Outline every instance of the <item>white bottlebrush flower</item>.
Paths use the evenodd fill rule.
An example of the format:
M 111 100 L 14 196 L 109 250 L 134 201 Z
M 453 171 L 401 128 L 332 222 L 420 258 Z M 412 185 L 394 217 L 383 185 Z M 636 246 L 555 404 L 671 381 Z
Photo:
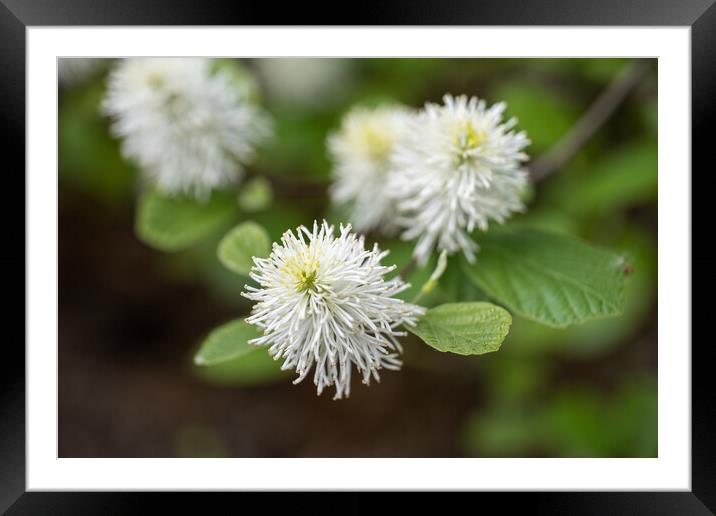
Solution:
M 450 253 L 461 251 L 472 261 L 477 247 L 469 235 L 476 228 L 487 229 L 489 219 L 502 223 L 511 213 L 524 209 L 520 196 L 527 182 L 527 174 L 521 164 L 528 159 L 523 149 L 530 143 L 525 133 L 513 131 L 517 119 L 501 120 L 506 104 L 501 102 L 487 108 L 485 101 L 473 97 L 444 95 L 444 105 L 428 103 L 423 111 L 412 120 L 407 136 L 396 147 L 394 158 L 395 169 L 389 178 L 388 193 L 394 198 L 400 213 L 399 223 L 406 228 L 402 236 L 406 239 L 417 239 L 414 255 L 421 264 L 426 262 L 435 247 Z
M 88 78 L 96 72 L 100 67 L 102 60 L 93 58 L 58 58 L 58 82 L 63 85 L 68 86 L 82 81 Z
M 326 386 L 335 385 L 335 399 L 349 395 L 352 365 L 356 367 L 366 385 L 373 378 L 379 380 L 378 369 L 398 370 L 401 365 L 398 355 L 402 349 L 396 338 L 405 334 L 397 329 L 402 324 L 414 324 L 425 309 L 391 297 L 409 287 L 399 278 L 387 280 L 383 277 L 396 267 L 379 264 L 388 252 L 379 250 L 377 244 L 370 250 L 365 250 L 363 237 L 351 232 L 351 226 L 341 227 L 339 237 L 334 236 L 334 228 L 324 221 L 322 225 L 314 224 L 312 232 L 302 225 L 295 233 L 289 230 L 282 236 L 281 245 L 275 243 L 271 255 L 265 259 L 255 258 L 251 276 L 259 285 L 259 289 L 248 285 L 243 295 L 257 303 L 246 321 L 258 327 L 265 335 L 249 342 L 255 345 L 268 345 L 270 355 L 277 359 L 285 359 L 281 369 L 295 369 L 299 376 L 294 383 L 300 382 L 314 369 L 314 381 L 319 395 Z
M 192 195 L 204 200 L 213 189 L 224 187 L 238 181 L 243 173 L 243 165 L 252 160 L 255 145 L 267 135 L 267 120 L 261 110 L 244 99 L 245 91 L 237 86 L 230 75 L 220 70 L 212 74 L 212 60 L 203 58 L 135 58 L 123 60 L 112 72 L 109 79 L 108 92 L 103 105 L 105 113 L 113 118 L 113 132 L 122 139 L 122 148 L 124 155 L 137 162 L 146 178 L 164 192 L 171 195 Z
M 329 151 L 334 164 L 333 172 L 334 182 L 330 191 L 332 199 L 336 204 L 351 204 L 351 212 L 349 218 L 356 230 L 363 232 L 374 229 L 380 228 L 389 233 L 395 226 L 395 215 L 394 202 L 387 194 L 385 187 L 391 167 L 391 156 L 396 143 L 408 128 L 408 118 L 413 115 L 405 108 L 396 106 L 385 106 L 372 109 L 362 107 L 354 108 L 344 117 L 339 131 L 330 135 L 327 142 Z

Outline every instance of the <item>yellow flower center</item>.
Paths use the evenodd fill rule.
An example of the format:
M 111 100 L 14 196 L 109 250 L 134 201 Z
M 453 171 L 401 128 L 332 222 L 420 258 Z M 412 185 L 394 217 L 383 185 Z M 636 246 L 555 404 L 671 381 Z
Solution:
M 303 270 L 299 272 L 299 279 L 296 288 L 297 292 L 303 292 L 314 289 L 317 275 L 317 269 L 310 270 Z
M 150 88 L 153 89 L 158 90 L 163 88 L 165 83 L 164 78 L 160 74 L 152 73 L 147 78 L 147 82 Z
M 294 257 L 284 265 L 283 270 L 286 275 L 285 285 L 291 287 L 295 287 L 297 292 L 305 292 L 309 290 L 316 290 L 316 284 L 319 268 L 319 264 L 316 258 L 306 253 Z
M 457 140 L 458 145 L 465 150 L 471 150 L 483 144 L 487 138 L 486 132 L 483 130 L 475 130 L 471 122 L 468 121 L 463 123 L 461 128 L 460 128 Z
M 378 128 L 367 125 L 362 128 L 359 136 L 364 152 L 371 158 L 375 160 L 383 160 L 389 155 L 392 143 L 385 133 Z

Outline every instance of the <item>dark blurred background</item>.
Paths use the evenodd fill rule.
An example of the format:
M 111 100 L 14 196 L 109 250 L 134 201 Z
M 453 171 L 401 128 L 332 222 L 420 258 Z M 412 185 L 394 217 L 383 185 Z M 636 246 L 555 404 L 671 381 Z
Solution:
M 246 313 L 251 306 L 239 294 L 247 280 L 222 268 L 215 256 L 216 243 L 226 229 L 186 251 L 164 254 L 141 243 L 134 234 L 134 206 L 138 189 L 136 169 L 122 158 L 99 108 L 110 60 L 59 84 L 59 456 L 64 457 L 230 457 L 234 456 L 445 457 L 461 456 L 532 457 L 649 457 L 657 455 L 657 241 L 657 100 L 656 63 L 617 111 L 569 163 L 536 186 L 521 222 L 579 236 L 629 255 L 633 271 L 628 277 L 625 314 L 562 330 L 552 329 L 515 317 L 512 331 L 499 352 L 473 358 L 444 354 L 407 338 L 404 370 L 382 375 L 381 383 L 367 387 L 355 384 L 349 400 L 331 401 L 330 393 L 318 398 L 310 381 L 295 386 L 263 352 L 221 365 L 197 369 L 191 360 L 202 338 L 215 326 Z M 556 145 L 605 87 L 631 63 L 622 59 L 261 59 L 242 62 L 255 76 L 276 128 L 273 140 L 263 147 L 252 170 L 284 181 L 286 192 L 276 189 L 274 204 L 250 215 L 276 238 L 287 228 L 334 215 L 324 194 L 331 175 L 324 139 L 352 105 L 394 101 L 417 107 L 428 101 L 439 101 L 444 93 L 478 95 L 491 103 L 503 100 L 533 142 L 527 151 L 534 158 Z M 411 245 L 392 243 L 395 258 L 408 255 Z

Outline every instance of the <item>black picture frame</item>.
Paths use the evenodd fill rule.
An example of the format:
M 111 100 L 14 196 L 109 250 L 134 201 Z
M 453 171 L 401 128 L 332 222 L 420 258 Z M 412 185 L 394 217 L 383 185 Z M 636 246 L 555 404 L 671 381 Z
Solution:
M 25 168 L 25 31 L 30 26 L 106 25 L 316 25 L 319 13 L 330 19 L 326 25 L 524 25 L 691 26 L 692 92 L 692 169 L 713 173 L 709 147 L 709 130 L 716 121 L 716 7 L 713 0 L 604 0 L 595 3 L 582 0 L 557 0 L 530 2 L 518 0 L 433 2 L 424 0 L 401 4 L 394 2 L 357 2 L 354 11 L 337 2 L 335 14 L 322 5 L 280 3 L 280 7 L 252 2 L 195 2 L 185 0 L 0 0 L 0 126 L 4 131 L 3 148 L 13 165 L 5 174 Z M 692 340 L 692 492 L 480 494 L 495 498 L 503 510 L 529 502 L 531 512 L 557 514 L 712 514 L 716 509 L 716 394 L 709 377 L 715 355 L 711 339 Z M 25 353 L 19 339 L 6 339 L 2 367 L 2 390 L 0 396 L 0 509 L 10 514 L 116 514 L 143 507 L 150 493 L 94 493 L 90 494 L 25 492 Z M 26 259 L 23 243 L 23 256 L 17 250 L 2 257 L 9 277 L 18 277 Z M 704 205 L 692 202 L 692 221 L 697 225 L 709 220 Z M 711 263 L 710 258 L 694 260 L 701 270 Z M 6 231 L 21 233 L 18 224 L 7 224 Z M 24 200 L 24 180 L 15 172 L 16 180 L 21 181 Z M 6 220 L 17 220 L 16 210 Z M 186 497 L 179 498 L 186 509 Z

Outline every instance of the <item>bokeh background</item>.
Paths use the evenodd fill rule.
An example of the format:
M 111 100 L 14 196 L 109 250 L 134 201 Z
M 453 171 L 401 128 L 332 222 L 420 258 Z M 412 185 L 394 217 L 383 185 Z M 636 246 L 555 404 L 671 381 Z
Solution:
M 515 218 L 536 226 L 577 236 L 628 254 L 633 270 L 628 277 L 625 314 L 559 331 L 515 317 L 511 333 L 499 352 L 468 358 L 439 352 L 407 338 L 404 370 L 382 374 L 381 384 L 354 386 L 349 400 L 332 401 L 329 393 L 317 398 L 311 381 L 295 386 L 262 351 L 222 365 L 198 368 L 191 362 L 200 342 L 213 327 L 246 313 L 250 306 L 239 294 L 246 280 L 225 270 L 215 257 L 216 244 L 226 228 L 185 252 L 163 253 L 141 243 L 134 234 L 134 208 L 138 189 L 136 169 L 122 158 L 99 108 L 111 59 L 59 86 L 59 456 L 64 457 L 232 457 L 237 456 L 380 457 L 651 457 L 657 455 L 657 101 L 656 64 L 609 120 L 570 162 L 533 188 L 528 212 Z M 275 125 L 275 137 L 261 149 L 253 170 L 272 177 L 274 201 L 245 217 L 261 222 L 276 239 L 286 229 L 321 217 L 340 218 L 326 202 L 331 167 L 324 140 L 352 105 L 395 101 L 419 108 L 425 101 L 439 101 L 444 93 L 478 95 L 491 103 L 503 100 L 533 142 L 527 152 L 535 158 L 558 143 L 606 86 L 631 63 L 623 59 L 263 59 L 241 61 L 254 74 Z M 412 245 L 391 242 L 394 261 L 407 260 Z M 446 278 L 444 289 L 460 282 Z

